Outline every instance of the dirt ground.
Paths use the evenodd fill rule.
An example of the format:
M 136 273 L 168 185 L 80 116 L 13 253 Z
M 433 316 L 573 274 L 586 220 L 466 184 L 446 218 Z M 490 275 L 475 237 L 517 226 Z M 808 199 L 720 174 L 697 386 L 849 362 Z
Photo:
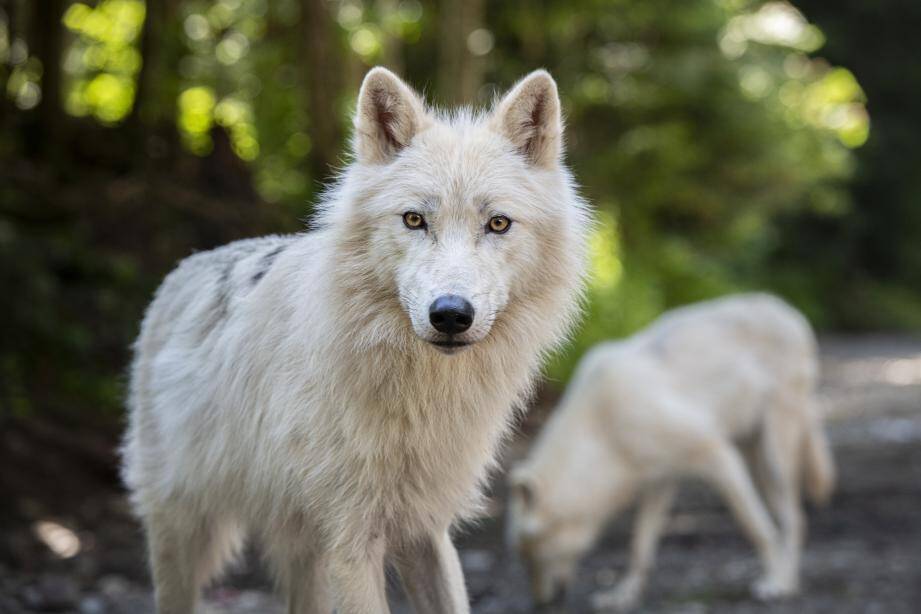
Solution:
M 822 341 L 824 376 L 823 395 L 830 414 L 829 429 L 839 469 L 840 485 L 829 508 L 809 511 L 809 532 L 803 563 L 803 594 L 795 599 L 766 605 L 752 600 L 746 589 L 759 572 L 755 555 L 719 500 L 701 484 L 687 484 L 681 492 L 640 612 L 701 613 L 744 613 L 767 612 L 908 614 L 921 610 L 921 339 L 864 336 L 827 338 Z M 0 613 L 57 611 L 87 614 L 145 614 L 153 611 L 145 568 L 143 542 L 118 488 L 110 436 L 44 424 L 13 422 L 0 431 Z M 474 613 L 531 613 L 523 567 L 503 548 L 504 489 L 500 478 L 495 479 L 490 517 L 459 535 L 458 540 Z M 283 611 L 252 553 L 217 585 L 209 589 L 202 609 L 209 614 L 275 613 Z M 625 566 L 630 514 L 614 522 L 592 554 L 583 561 L 577 584 L 560 612 L 588 613 L 590 595 L 613 584 Z M 506 453 L 506 463 L 522 455 L 546 413 L 546 404 L 535 409 Z M 395 589 L 395 611 L 408 612 Z M 68 559 L 54 554 L 46 543 L 52 543 Z

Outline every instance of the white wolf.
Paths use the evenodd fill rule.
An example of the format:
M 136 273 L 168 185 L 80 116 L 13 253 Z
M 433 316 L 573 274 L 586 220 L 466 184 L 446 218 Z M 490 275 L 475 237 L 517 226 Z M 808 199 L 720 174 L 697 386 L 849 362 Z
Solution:
M 701 477 L 717 489 L 759 552 L 765 575 L 753 586 L 757 596 L 768 599 L 797 591 L 799 558 L 805 528 L 799 494 L 801 472 L 807 491 L 816 502 L 827 500 L 834 483 L 834 467 L 814 394 L 818 372 L 816 341 L 808 324 L 799 313 L 775 297 L 760 294 L 731 297 L 675 310 L 627 341 L 601 344 L 584 356 L 559 406 L 540 435 L 529 458 L 510 474 L 511 494 L 509 536 L 527 564 L 536 600 L 552 601 L 570 582 L 577 560 L 589 548 L 608 519 L 638 498 L 628 574 L 613 590 L 596 596 L 596 607 L 629 607 L 637 603 L 654 558 L 656 543 L 666 523 L 678 479 L 690 476 Z M 743 445 L 760 488 L 780 526 L 778 532 L 758 495 L 735 442 Z
M 562 160 L 562 128 L 556 83 L 542 70 L 523 79 L 487 114 L 436 115 L 393 73 L 379 67 L 367 73 L 358 97 L 353 145 L 355 158 L 322 204 L 313 233 L 247 240 L 187 258 L 166 279 L 147 312 L 136 347 L 130 387 L 130 422 L 124 445 L 124 477 L 147 535 L 159 613 L 186 613 L 194 609 L 200 586 L 216 574 L 248 533 L 260 541 L 289 602 L 289 612 L 386 613 L 385 566 L 394 565 L 417 612 L 466 612 L 469 608 L 459 562 L 448 533 L 453 521 L 475 511 L 479 491 L 515 407 L 527 396 L 542 355 L 564 338 L 577 312 L 584 267 L 588 213 Z

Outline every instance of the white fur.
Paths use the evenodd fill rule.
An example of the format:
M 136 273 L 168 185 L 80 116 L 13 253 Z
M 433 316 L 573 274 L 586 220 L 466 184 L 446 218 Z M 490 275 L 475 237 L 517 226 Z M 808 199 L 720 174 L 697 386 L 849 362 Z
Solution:
M 617 588 L 596 598 L 598 607 L 628 607 L 637 603 L 654 557 L 656 542 L 664 527 L 678 479 L 694 476 L 706 480 L 718 490 L 758 550 L 765 569 L 763 578 L 755 585 L 756 595 L 766 598 L 791 594 L 797 589 L 799 554 L 805 529 L 798 495 L 801 473 L 811 498 L 823 502 L 830 494 L 835 472 L 814 396 L 818 367 L 815 339 L 804 317 L 780 300 L 767 295 L 741 295 L 675 310 L 629 340 L 598 345 L 583 358 L 568 390 L 527 459 L 511 473 L 510 541 L 519 549 L 529 568 L 536 600 L 549 601 L 570 581 L 577 562 L 612 516 L 638 498 L 629 572 Z M 735 444 L 742 444 L 755 470 L 758 485 L 779 525 L 778 531 L 759 497 Z
M 185 259 L 164 281 L 145 317 L 132 370 L 129 426 L 124 445 L 124 477 L 147 533 L 159 612 L 192 612 L 200 586 L 215 575 L 248 533 L 259 540 L 289 601 L 289 611 L 358 614 L 387 611 L 383 568 L 394 564 L 417 611 L 466 613 L 468 606 L 459 564 L 448 533 L 453 521 L 477 511 L 478 494 L 514 410 L 527 396 L 543 355 L 564 338 L 576 313 L 584 266 L 587 213 L 559 156 L 561 123 L 555 83 L 543 70 L 524 79 L 527 98 L 510 93 L 491 114 L 435 115 L 401 80 L 382 68 L 368 73 L 359 96 L 354 144 L 356 158 L 328 194 L 311 233 L 242 241 Z M 476 307 L 475 322 L 461 338 L 472 344 L 450 355 L 431 344 L 441 337 L 426 320 L 429 303 L 444 292 L 464 296 Z M 535 118 L 534 132 L 555 137 L 526 147 L 505 129 L 510 111 Z M 410 209 L 426 215 L 428 231 L 408 230 L 401 216 Z M 484 231 L 491 215 L 506 215 L 514 221 L 506 235 Z M 537 102 L 554 113 L 526 113 Z M 530 155 L 551 148 L 553 159 L 541 154 L 539 166 Z

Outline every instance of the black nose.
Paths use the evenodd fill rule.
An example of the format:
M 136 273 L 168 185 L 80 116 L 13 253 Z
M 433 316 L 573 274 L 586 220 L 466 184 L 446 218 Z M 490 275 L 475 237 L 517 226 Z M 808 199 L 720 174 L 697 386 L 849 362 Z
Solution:
M 475 312 L 473 306 L 464 298 L 454 295 L 443 295 L 435 300 L 431 305 L 429 310 L 430 322 L 437 331 L 450 335 L 459 334 L 469 329 L 473 321 Z

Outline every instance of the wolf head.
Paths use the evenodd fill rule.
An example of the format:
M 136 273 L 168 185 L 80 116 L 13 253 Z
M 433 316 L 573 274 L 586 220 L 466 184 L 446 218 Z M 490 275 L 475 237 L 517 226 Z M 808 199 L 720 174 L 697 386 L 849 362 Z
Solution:
M 518 467 L 510 474 L 509 483 L 510 491 L 506 538 L 510 547 L 517 552 L 526 568 L 531 585 L 532 595 L 536 603 L 543 605 L 561 601 L 572 581 L 577 564 L 594 539 L 597 530 L 596 523 L 580 517 L 555 514 L 553 498 L 542 492 L 536 479 L 525 469 Z
M 391 299 L 401 312 L 404 333 L 447 355 L 477 343 L 504 327 L 507 333 L 556 340 L 562 337 L 572 316 L 582 278 L 586 213 L 562 161 L 562 124 L 556 84 L 547 71 L 535 71 L 522 80 L 487 113 L 477 114 L 465 110 L 450 114 L 432 112 L 411 88 L 386 69 L 376 67 L 366 75 L 358 97 L 353 142 L 354 162 L 346 170 L 340 186 L 346 205 L 321 213 L 321 221 L 347 229 L 348 252 L 359 255 L 347 269 L 358 293 L 372 287 L 379 303 Z M 393 310 L 379 306 L 366 318 L 362 338 L 367 343 L 371 329 L 380 337 L 397 334 Z
M 609 522 L 634 499 L 636 486 L 628 470 L 613 458 L 597 463 L 584 448 L 592 448 L 592 442 L 580 441 L 581 448 L 573 447 L 568 437 L 554 451 L 535 462 L 526 461 L 513 467 L 508 477 L 509 496 L 506 536 L 509 547 L 517 553 L 525 565 L 531 585 L 532 596 L 537 604 L 550 604 L 561 600 L 573 582 L 578 563 L 594 543 L 604 525 Z M 535 448 L 540 451 L 540 441 Z

